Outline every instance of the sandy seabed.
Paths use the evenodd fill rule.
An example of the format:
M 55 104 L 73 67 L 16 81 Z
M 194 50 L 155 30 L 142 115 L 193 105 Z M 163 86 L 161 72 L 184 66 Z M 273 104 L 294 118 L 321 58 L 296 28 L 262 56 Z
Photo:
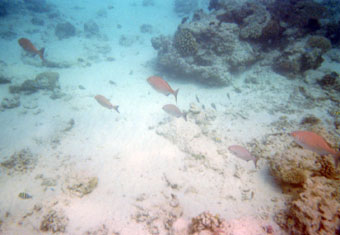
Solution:
M 101 32 L 106 38 L 87 38 L 79 32 L 76 37 L 59 41 L 48 29 L 49 22 L 41 30 L 45 43 L 47 59 L 72 63 L 71 68 L 51 69 L 24 63 L 21 50 L 15 40 L 7 41 L 1 40 L 2 49 L 6 48 L 10 53 L 1 55 L 2 65 L 1 70 L 12 78 L 12 83 L 19 84 L 41 72 L 52 71 L 59 73 L 61 90 L 64 94 L 60 99 L 51 99 L 48 91 L 42 91 L 29 95 L 20 95 L 20 107 L 13 109 L 7 109 L 0 113 L 0 128 L 1 132 L 0 151 L 2 161 L 25 149 L 28 156 L 33 160 L 27 170 L 0 168 L 0 227 L 2 234 L 35 234 L 46 229 L 50 234 L 54 231 L 67 234 L 165 234 L 173 222 L 180 217 L 189 220 L 205 210 L 231 221 L 241 218 L 250 218 L 272 224 L 275 213 L 284 206 L 284 196 L 270 174 L 267 161 L 260 156 L 258 167 L 235 157 L 227 149 L 228 145 L 239 144 L 251 149 L 272 133 L 293 131 L 295 125 L 306 115 L 315 115 L 328 125 L 328 118 L 325 106 L 307 110 L 301 109 L 298 103 L 290 103 L 299 85 L 298 81 L 293 82 L 273 72 L 268 66 L 257 64 L 248 71 L 234 77 L 231 86 L 220 88 L 209 88 L 177 78 L 165 77 L 174 89 L 180 88 L 177 106 L 183 110 L 197 110 L 204 114 L 200 123 L 194 114 L 188 116 L 188 121 L 170 117 L 161 109 L 164 104 L 176 104 L 173 96 L 165 96 L 154 91 L 145 80 L 156 73 L 154 69 L 156 54 L 149 41 L 152 35 L 142 34 L 128 23 L 130 19 L 110 15 L 106 18 L 97 18 L 102 24 Z M 159 16 L 163 21 L 155 22 L 152 18 L 139 21 L 138 16 L 134 21 L 152 24 L 156 34 L 161 33 L 173 34 L 180 19 L 159 10 Z M 120 114 L 99 105 L 93 97 L 100 93 L 119 106 Z M 130 47 L 119 47 L 118 40 L 120 34 L 139 35 L 139 39 Z M 75 17 L 84 13 L 61 4 L 65 9 L 64 13 L 71 22 L 80 25 L 82 19 Z M 39 42 L 39 34 L 30 35 L 25 33 L 31 27 L 23 24 L 15 29 L 17 34 Z M 334 70 L 340 72 L 336 64 L 326 60 L 319 70 Z M 7 85 L 0 85 L 0 99 L 10 96 Z M 28 199 L 17 197 L 23 191 L 33 197 Z M 107 47 L 113 48 L 103 54 L 98 48 Z M 85 58 L 92 66 L 79 62 L 78 58 Z M 259 79 L 257 83 L 244 82 L 254 77 Z M 282 119 L 286 120 L 291 125 L 278 125 Z M 295 111 L 290 114 L 283 112 L 288 107 Z M 319 72 L 310 72 L 307 76 L 316 77 Z M 277 146 L 272 152 L 280 150 L 285 146 Z M 21 20 L 25 22 L 31 16 L 23 16 Z M 115 27 L 118 23 L 123 26 L 120 31 Z M 274 224 L 277 234 L 283 233 Z M 140 6 L 135 6 L 140 10 L 148 11 Z M 315 96 L 319 91 L 311 89 Z M 166 33 L 163 25 L 168 25 Z M 114 61 L 106 61 L 111 56 Z M 117 21 L 109 23 L 111 18 Z

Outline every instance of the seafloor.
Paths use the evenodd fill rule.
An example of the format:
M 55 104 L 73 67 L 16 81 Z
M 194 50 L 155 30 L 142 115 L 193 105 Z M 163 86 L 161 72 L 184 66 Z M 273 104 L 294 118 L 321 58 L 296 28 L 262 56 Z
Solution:
M 281 21 L 277 34 L 266 37 L 257 34 L 250 22 L 257 22 L 256 10 L 263 11 L 262 16 L 273 12 L 262 6 L 276 1 L 258 1 L 247 3 L 212 5 L 213 1 L 202 1 L 194 7 L 211 7 L 187 19 L 182 18 L 193 13 L 177 1 L 95 1 L 59 1 L 0 1 L 0 7 L 5 6 L 6 15 L 1 7 L 0 30 L 0 234 L 113 234 L 130 235 L 137 234 L 325 234 L 336 231 L 340 218 L 339 172 L 335 169 L 332 156 L 321 156 L 298 146 L 288 133 L 298 130 L 313 131 L 324 137 L 334 150 L 339 147 L 339 102 L 340 44 L 327 38 L 323 28 L 309 32 L 303 26 Z M 145 80 L 152 75 L 162 76 L 175 89 L 179 88 L 177 103 L 172 95 L 166 96 L 155 91 Z M 18 43 L 18 38 L 27 38 L 39 49 L 45 47 L 45 62 L 23 50 Z M 232 145 L 243 145 L 258 159 L 256 168 L 253 161 L 245 161 L 232 154 L 227 148 Z M 164 104 L 176 104 L 187 116 L 187 120 L 170 116 L 161 109 Z M 94 98 L 98 94 L 105 96 L 115 105 L 119 105 L 119 113 L 101 106 Z M 219 44 L 220 40 L 200 42 L 203 33 L 226 39 L 227 44 Z M 311 36 L 320 36 L 315 41 L 328 40 L 325 47 L 313 44 Z M 242 22 L 230 12 L 242 11 L 247 12 Z M 314 10 L 318 5 L 308 3 L 305 9 Z M 298 65 L 301 58 L 307 58 L 310 63 Z M 260 24 L 260 31 L 266 27 Z

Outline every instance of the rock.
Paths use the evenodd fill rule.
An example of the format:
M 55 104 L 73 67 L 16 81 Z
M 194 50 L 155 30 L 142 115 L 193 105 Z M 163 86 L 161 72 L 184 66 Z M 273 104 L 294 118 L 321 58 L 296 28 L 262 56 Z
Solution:
M 86 37 L 91 37 L 100 35 L 99 34 L 99 26 L 92 20 L 87 21 L 84 25 L 84 30 Z
M 33 25 L 42 26 L 44 25 L 44 20 L 41 19 L 36 17 L 33 17 L 31 20 L 31 22 Z
M 254 63 L 260 58 L 260 53 L 247 42 L 239 40 L 239 36 L 240 28 L 235 23 L 222 23 L 216 18 L 218 13 L 206 14 L 202 11 L 196 11 L 191 22 L 185 22 L 179 25 L 173 37 L 158 36 L 151 39 L 152 46 L 158 51 L 157 56 L 157 68 L 163 72 L 169 73 L 173 76 L 185 77 L 206 85 L 219 86 L 226 86 L 230 84 L 230 73 L 235 72 L 242 72 Z
M 29 149 L 23 149 L 21 151 L 10 156 L 9 159 L 4 161 L 0 163 L 0 166 L 6 169 L 8 175 L 11 175 L 15 173 L 25 173 L 34 169 L 37 163 L 37 157 L 33 155 Z
M 9 41 L 12 40 L 16 39 L 18 37 L 17 33 L 10 30 L 6 30 L 8 31 L 4 31 L 0 32 L 0 37 L 4 39 Z
M 131 36 L 121 35 L 119 41 L 119 45 L 125 47 L 129 47 L 133 45 L 138 39 L 138 36 Z
M 51 10 L 51 6 L 48 4 L 47 4 L 46 0 L 24 0 L 25 6 L 30 10 L 37 13 L 45 13 L 50 11 Z
M 79 173 L 74 173 L 76 174 L 69 175 L 66 179 L 63 189 L 66 192 L 68 192 L 73 195 L 78 197 L 82 197 L 92 192 L 97 186 L 98 182 L 98 178 L 96 177 L 87 176 L 87 175 Z
M 307 180 L 307 181 L 304 185 L 303 190 L 294 201 L 292 201 L 286 215 L 286 222 L 284 226 L 289 233 L 290 234 L 337 234 L 340 224 L 340 192 L 339 190 L 340 186 L 339 181 L 332 181 L 322 177 L 315 176 Z
M 316 48 L 320 49 L 323 54 L 332 48 L 332 44 L 331 44 L 330 40 L 325 37 L 321 36 L 312 36 L 308 39 L 307 44 L 308 46 L 312 48 Z
M 5 76 L 0 74 L 0 84 L 4 84 L 11 83 L 11 79 L 9 79 L 9 78 Z
M 48 232 L 48 231 L 54 233 L 64 233 L 69 220 L 63 213 L 59 212 L 59 214 L 56 210 L 52 209 L 45 215 L 44 216 L 42 222 L 41 220 L 40 229 L 41 231 Z
M 38 74 L 35 79 L 36 80 L 26 80 L 20 85 L 14 85 L 9 87 L 10 92 L 13 93 L 18 93 L 23 92 L 27 94 L 31 94 L 36 92 L 39 90 L 46 90 L 53 91 L 58 88 L 59 88 L 59 73 L 55 72 L 45 72 Z
M 148 24 L 142 24 L 140 27 L 140 31 L 141 33 L 145 33 L 152 34 L 153 33 L 153 29 L 152 25 Z
M 59 81 L 59 73 L 55 72 L 45 72 L 38 74 L 35 79 L 38 89 L 53 90 L 59 87 L 58 83 Z
M 297 42 L 284 50 L 274 61 L 272 66 L 274 71 L 283 75 L 293 78 L 299 75 L 301 75 L 306 71 L 311 69 L 315 69 L 319 68 L 324 60 L 322 57 L 322 50 L 318 48 L 306 48 L 304 44 Z
M 72 37 L 76 35 L 76 29 L 72 24 L 68 22 L 63 22 L 65 23 L 58 23 L 56 26 L 55 30 L 55 34 L 59 40 L 66 39 Z
M 1 103 L 2 108 L 7 109 L 12 109 L 20 106 L 20 97 L 18 96 L 13 96 L 15 97 L 7 98 L 3 98 L 2 102 Z

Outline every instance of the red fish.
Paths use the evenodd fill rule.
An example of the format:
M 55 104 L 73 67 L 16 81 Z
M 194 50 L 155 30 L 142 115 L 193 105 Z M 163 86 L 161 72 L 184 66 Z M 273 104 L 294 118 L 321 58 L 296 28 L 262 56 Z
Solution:
M 291 133 L 291 135 L 294 139 L 296 143 L 297 143 L 304 148 L 308 149 L 320 155 L 332 155 L 334 159 L 336 168 L 337 168 L 339 160 L 340 160 L 340 154 L 339 150 L 337 153 L 334 149 L 333 150 L 323 137 L 313 132 L 309 131 L 296 131 Z
M 234 154 L 236 156 L 246 161 L 250 161 L 250 160 L 254 161 L 255 167 L 257 167 L 257 161 L 258 159 L 254 156 L 245 148 L 239 145 L 233 145 L 228 147 L 228 150 Z
M 164 111 L 173 116 L 178 117 L 176 118 L 182 117 L 187 121 L 186 113 L 185 115 L 184 113 L 180 111 L 178 107 L 172 104 L 166 104 L 168 105 L 164 105 L 162 108 Z
M 112 105 L 110 101 L 105 97 L 101 95 L 96 95 L 95 98 L 100 105 L 109 109 L 115 109 L 119 114 L 119 109 L 118 111 L 119 106 L 117 105 Z
M 150 85 L 157 91 L 167 96 L 170 94 L 172 94 L 176 97 L 175 98 L 177 104 L 177 96 L 179 89 L 178 89 L 174 91 L 167 82 L 160 77 L 156 76 L 152 76 L 147 79 L 147 80 Z
M 43 61 L 44 59 L 44 50 L 46 49 L 42 48 L 39 50 L 37 50 L 37 49 L 32 43 L 29 39 L 24 38 L 20 38 L 18 41 L 19 45 L 25 50 L 33 54 L 35 54 L 39 55 L 39 56 Z

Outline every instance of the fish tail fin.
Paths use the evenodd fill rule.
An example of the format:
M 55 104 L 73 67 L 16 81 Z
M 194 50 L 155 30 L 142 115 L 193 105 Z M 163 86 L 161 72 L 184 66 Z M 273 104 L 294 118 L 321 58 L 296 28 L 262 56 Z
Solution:
M 113 107 L 118 113 L 120 113 L 119 110 L 119 106 L 117 105 Z
M 177 96 L 179 89 L 175 90 L 173 94 L 174 94 L 176 102 L 177 104 Z
M 187 113 L 183 113 L 183 117 L 186 122 L 187 120 Z
M 39 56 L 43 61 L 44 59 L 44 54 L 45 48 L 41 48 L 38 52 Z

